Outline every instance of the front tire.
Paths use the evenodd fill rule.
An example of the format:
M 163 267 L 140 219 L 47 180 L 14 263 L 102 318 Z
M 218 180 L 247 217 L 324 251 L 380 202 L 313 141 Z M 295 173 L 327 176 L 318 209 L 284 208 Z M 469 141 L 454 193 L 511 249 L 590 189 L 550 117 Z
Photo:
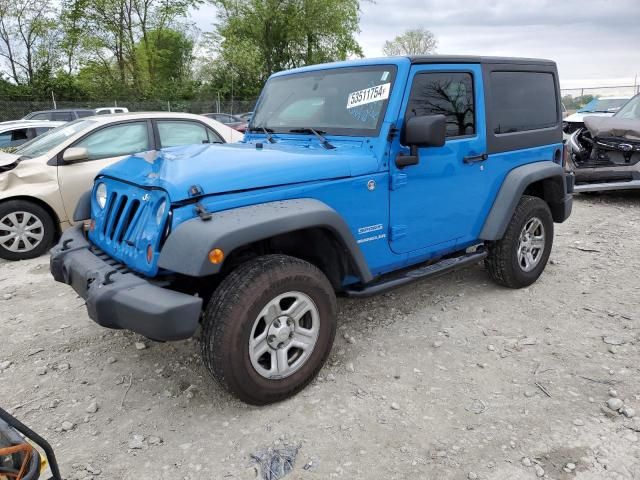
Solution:
M 524 195 L 519 201 L 512 218 L 502 239 L 489 246 L 489 254 L 485 261 L 485 265 L 491 277 L 496 283 L 511 288 L 522 288 L 533 284 L 541 275 L 547 263 L 552 247 L 554 232 L 553 220 L 549 207 L 545 201 L 537 197 Z
M 55 224 L 49 213 L 39 205 L 25 200 L 10 200 L 0 204 L 0 258 L 14 261 L 35 258 L 43 254 L 51 247 L 55 234 Z
M 228 275 L 217 288 L 209 302 L 203 316 L 202 351 L 204 361 L 214 378 L 227 390 L 245 402 L 256 405 L 263 405 L 283 400 L 294 395 L 301 390 L 316 376 L 328 357 L 334 340 L 336 328 L 336 298 L 330 283 L 322 272 L 310 263 L 284 255 L 267 255 L 247 262 Z

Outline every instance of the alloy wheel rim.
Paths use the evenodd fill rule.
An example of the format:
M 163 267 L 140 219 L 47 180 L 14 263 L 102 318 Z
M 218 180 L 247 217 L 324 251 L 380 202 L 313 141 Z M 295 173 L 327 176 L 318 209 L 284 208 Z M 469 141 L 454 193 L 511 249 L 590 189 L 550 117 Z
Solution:
M 317 343 L 320 327 L 320 316 L 316 305 L 309 296 L 301 292 L 291 291 L 277 296 L 265 306 L 254 321 L 249 340 L 249 354 L 252 365 L 258 374 L 267 379 L 278 379 L 285 378 L 293 374 L 303 366 L 311 355 Z
M 540 262 L 544 252 L 546 242 L 544 225 L 540 219 L 536 217 L 532 217 L 525 224 L 521 231 L 517 251 L 518 262 L 521 269 L 526 272 L 529 272 L 536 268 Z
M 41 220 L 35 215 L 29 212 L 23 211 L 16 211 L 8 214 L 0 219 L 0 246 L 11 252 L 18 253 L 29 252 L 36 248 L 42 241 L 44 237 L 44 226 Z

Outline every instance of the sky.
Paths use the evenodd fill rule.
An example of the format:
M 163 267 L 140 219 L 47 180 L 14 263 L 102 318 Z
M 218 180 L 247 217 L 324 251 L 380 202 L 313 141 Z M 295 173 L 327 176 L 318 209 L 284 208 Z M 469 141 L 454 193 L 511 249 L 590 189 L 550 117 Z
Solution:
M 633 85 L 636 75 L 640 84 L 640 0 L 457 0 L 374 0 L 374 2 L 361 2 L 361 19 L 358 40 L 367 58 L 381 56 L 383 43 L 410 28 L 426 28 L 435 34 L 439 42 L 437 53 L 447 54 L 513 56 L 547 58 L 558 62 L 562 88 L 628 84 Z M 210 31 L 216 19 L 214 6 L 204 6 L 191 17 L 201 30 Z

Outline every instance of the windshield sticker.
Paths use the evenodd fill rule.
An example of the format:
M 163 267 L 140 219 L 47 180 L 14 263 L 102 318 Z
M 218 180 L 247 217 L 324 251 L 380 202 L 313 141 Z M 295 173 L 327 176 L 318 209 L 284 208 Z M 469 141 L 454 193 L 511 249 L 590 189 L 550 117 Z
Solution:
M 387 81 L 390 72 L 386 71 L 382 74 L 381 81 Z
M 388 99 L 390 91 L 390 83 L 387 83 L 354 92 L 349 94 L 346 108 L 349 109 L 371 103 L 382 101 Z

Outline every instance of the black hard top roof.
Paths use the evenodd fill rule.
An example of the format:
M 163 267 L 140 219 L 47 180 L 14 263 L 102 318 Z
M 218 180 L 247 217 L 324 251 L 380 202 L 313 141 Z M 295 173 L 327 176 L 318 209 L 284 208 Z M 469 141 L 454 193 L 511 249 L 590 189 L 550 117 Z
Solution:
M 469 63 L 492 64 L 516 64 L 555 65 L 555 61 L 544 59 L 510 57 L 473 56 L 455 55 L 421 55 L 419 56 L 408 56 L 409 60 L 414 64 L 445 63 Z

